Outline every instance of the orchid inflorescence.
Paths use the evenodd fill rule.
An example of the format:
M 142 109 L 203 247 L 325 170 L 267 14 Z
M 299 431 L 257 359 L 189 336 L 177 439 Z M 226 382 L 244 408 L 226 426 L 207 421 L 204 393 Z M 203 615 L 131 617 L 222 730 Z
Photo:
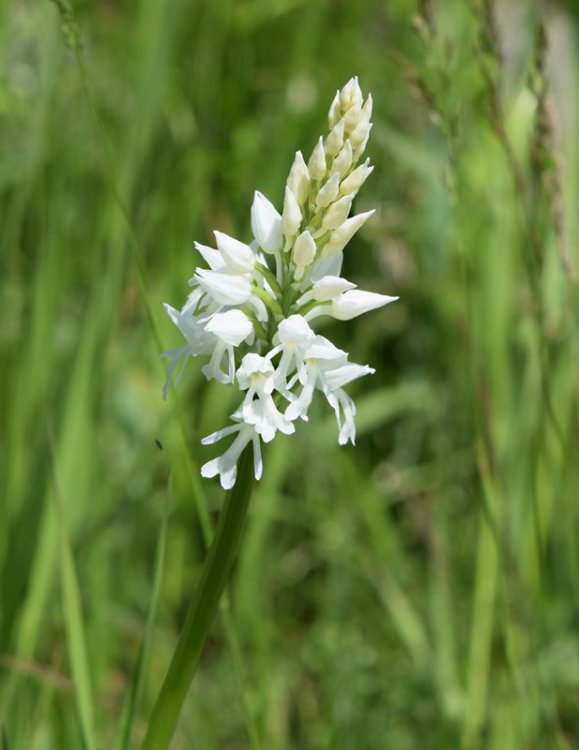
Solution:
M 374 372 L 371 367 L 348 362 L 348 354 L 311 329 L 311 320 L 324 314 L 345 321 L 394 301 L 398 298 L 360 290 L 340 275 L 344 247 L 374 212 L 369 211 L 348 218 L 353 199 L 373 168 L 367 159 L 358 166 L 371 130 L 372 97 L 364 99 L 356 77 L 351 79 L 336 95 L 329 110 L 329 135 L 319 138 L 307 164 L 298 150 L 287 180 L 281 216 L 266 196 L 256 191 L 251 210 L 251 223 L 254 239 L 249 245 L 215 230 L 216 249 L 195 242 L 195 247 L 210 268 L 197 268 L 189 283 L 193 289 L 181 311 L 165 304 L 166 310 L 188 343 L 163 354 L 169 361 L 164 397 L 178 361 L 184 359 L 176 379 L 178 383 L 189 356 L 208 355 L 210 361 L 201 369 L 206 377 L 225 384 L 237 384 L 246 396 L 231 417 L 232 424 L 202 439 L 203 444 L 212 444 L 227 436 L 237 435 L 224 454 L 202 465 L 202 477 L 219 476 L 223 489 L 230 489 L 236 482 L 238 458 L 250 441 L 253 445 L 255 479 L 262 477 L 261 440 L 268 444 L 278 432 L 293 434 L 298 417 L 306 421 L 315 390 L 321 391 L 336 414 L 340 445 L 355 441 L 355 404 L 342 387 L 358 378 Z

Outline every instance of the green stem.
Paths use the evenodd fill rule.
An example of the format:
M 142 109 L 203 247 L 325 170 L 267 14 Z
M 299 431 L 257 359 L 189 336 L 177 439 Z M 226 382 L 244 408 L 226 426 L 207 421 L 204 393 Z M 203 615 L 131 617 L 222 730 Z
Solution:
M 237 481 L 234 488 L 227 493 L 216 531 L 203 567 L 198 589 L 190 605 L 181 634 L 168 671 L 153 709 L 142 750 L 167 750 L 175 729 L 180 712 L 196 670 L 201 652 L 236 555 L 253 487 L 253 464 L 252 451 L 248 446 L 239 460 Z

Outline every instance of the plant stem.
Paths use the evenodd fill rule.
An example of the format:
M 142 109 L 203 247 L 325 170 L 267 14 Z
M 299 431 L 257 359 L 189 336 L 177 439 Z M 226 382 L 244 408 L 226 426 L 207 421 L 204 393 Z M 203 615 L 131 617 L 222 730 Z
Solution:
M 248 445 L 239 460 L 237 482 L 233 489 L 227 493 L 216 531 L 203 567 L 198 589 L 190 605 L 181 634 L 168 671 L 153 710 L 141 750 L 166 750 L 174 733 L 180 712 L 196 670 L 199 658 L 236 555 L 253 487 L 253 462 L 252 451 Z

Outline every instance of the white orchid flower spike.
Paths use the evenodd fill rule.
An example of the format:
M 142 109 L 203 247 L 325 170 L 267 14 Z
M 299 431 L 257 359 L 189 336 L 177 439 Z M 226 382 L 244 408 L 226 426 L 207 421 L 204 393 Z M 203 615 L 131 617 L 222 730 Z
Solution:
M 323 315 L 346 321 L 395 301 L 397 297 L 357 289 L 355 284 L 340 276 L 344 248 L 353 236 L 372 216 L 373 210 L 349 216 L 355 196 L 373 169 L 368 159 L 360 164 L 371 129 L 372 98 L 363 96 L 357 78 L 352 78 L 335 96 L 328 115 L 329 134 L 320 138 L 307 162 L 298 150 L 286 183 L 281 213 L 260 191 L 255 192 L 251 212 L 252 241 L 246 243 L 215 230 L 216 248 L 194 243 L 208 268 L 196 268 L 190 283 L 192 290 L 181 311 L 166 304 L 167 312 L 186 340 L 185 344 L 164 354 L 169 361 L 164 397 L 178 362 L 183 361 L 175 382 L 179 381 L 189 356 L 207 356 L 209 360 L 202 369 L 205 377 L 240 389 L 241 403 L 231 416 L 232 424 L 201 440 L 205 446 L 232 435 L 236 436 L 223 454 L 201 466 L 202 477 L 219 477 L 222 487 L 228 491 L 236 482 L 238 458 L 250 442 L 253 446 L 255 479 L 262 476 L 261 442 L 269 443 L 278 433 L 293 434 L 296 419 L 308 420 L 308 409 L 317 391 L 321 392 L 336 415 L 339 445 L 355 441 L 355 403 L 343 388 L 351 382 L 374 372 L 370 366 L 349 362 L 347 353 L 313 330 L 311 322 Z

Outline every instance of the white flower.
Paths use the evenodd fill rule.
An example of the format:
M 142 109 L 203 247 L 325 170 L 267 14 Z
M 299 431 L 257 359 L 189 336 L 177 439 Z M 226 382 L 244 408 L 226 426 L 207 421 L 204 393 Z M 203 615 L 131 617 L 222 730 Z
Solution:
M 287 393 L 287 382 L 289 373 L 295 369 L 297 373 L 297 379 L 304 385 L 307 381 L 307 375 L 304 362 L 304 355 L 315 339 L 315 334 L 303 316 L 295 314 L 281 322 L 274 337 L 274 341 L 277 345 L 268 353 L 269 360 L 282 352 L 276 371 L 274 382 L 275 387 L 282 393 Z
M 278 430 L 286 434 L 292 434 L 296 429 L 277 408 L 271 395 L 274 387 L 275 370 L 270 360 L 254 353 L 248 353 L 244 357 L 237 373 L 237 378 L 240 388 L 247 391 L 245 398 L 239 409 L 235 412 L 234 417 L 243 419 L 245 423 L 254 425 L 256 431 L 265 442 L 270 442 Z
M 253 234 L 259 245 L 266 253 L 273 254 L 277 252 L 281 249 L 282 242 L 281 231 L 281 216 L 270 201 L 260 192 L 256 190 L 251 210 L 251 223 Z
M 355 445 L 355 422 L 356 408 L 352 399 L 342 390 L 342 386 L 358 378 L 376 372 L 373 368 L 366 365 L 360 365 L 353 363 L 347 363 L 335 368 L 322 371 L 322 376 L 319 380 L 320 386 L 330 405 L 334 409 L 339 429 L 339 444 L 344 445 L 349 441 Z
M 214 443 L 229 435 L 238 432 L 237 436 L 224 454 L 204 464 L 201 468 L 201 475 L 205 478 L 211 478 L 219 474 L 221 486 L 227 491 L 234 486 L 237 475 L 237 461 L 249 442 L 253 442 L 254 474 L 257 481 L 261 478 L 263 466 L 259 438 L 253 425 L 240 422 L 215 432 L 201 440 L 202 444 L 207 445 Z
M 213 379 L 223 383 L 229 383 L 233 382 L 235 371 L 234 348 L 238 346 L 244 341 L 251 343 L 254 333 L 253 327 L 247 316 L 241 310 L 234 309 L 214 315 L 205 326 L 205 331 L 214 335 L 215 341 L 214 349 L 209 363 L 203 367 L 202 371 L 208 379 Z M 228 370 L 227 374 L 220 368 L 225 354 L 227 356 Z
M 347 354 L 333 345 L 331 341 L 322 336 L 317 335 L 304 352 L 304 363 L 305 375 L 300 378 L 303 387 L 299 395 L 290 404 L 286 411 L 286 417 L 292 421 L 299 417 L 307 422 L 307 411 L 310 405 L 314 391 L 322 372 L 322 368 L 330 363 L 334 367 L 343 364 L 347 361 Z M 292 387 L 294 383 L 290 382 L 287 386 Z M 298 379 L 295 375 L 294 380 Z
M 252 324 L 245 314 L 239 310 L 231 310 L 213 315 L 209 318 L 196 318 L 185 308 L 180 312 L 168 305 L 164 306 L 173 321 L 187 339 L 187 345 L 164 353 L 164 357 L 170 360 L 167 373 L 167 377 L 162 396 L 166 399 L 172 374 L 179 360 L 184 357 L 183 365 L 175 380 L 176 384 L 180 381 L 184 367 L 189 357 L 204 354 L 211 354 L 210 362 L 201 369 L 208 379 L 215 379 L 219 382 L 232 383 L 235 371 L 234 348 L 240 345 L 244 340 L 249 343 L 253 340 L 254 330 Z M 228 366 L 227 373 L 222 370 L 224 356 Z
M 202 324 L 186 307 L 181 312 L 165 303 L 165 308 L 173 321 L 187 340 L 187 345 L 176 348 L 163 353 L 163 357 L 169 360 L 165 384 L 163 390 L 163 398 L 166 399 L 173 373 L 179 361 L 183 358 L 182 366 L 175 380 L 176 385 L 180 380 L 189 357 L 212 352 L 215 337 L 206 332 Z
M 301 418 L 307 421 L 307 412 L 315 389 L 322 391 L 328 402 L 335 412 L 339 430 L 339 444 L 344 445 L 349 441 L 355 444 L 355 405 L 351 398 L 343 391 L 342 386 L 360 377 L 374 372 L 372 367 L 347 362 L 347 354 L 333 346 L 328 340 L 318 335 L 314 343 L 306 353 L 305 362 L 307 373 L 307 381 L 298 397 L 290 405 L 286 411 L 286 417 L 290 419 Z

